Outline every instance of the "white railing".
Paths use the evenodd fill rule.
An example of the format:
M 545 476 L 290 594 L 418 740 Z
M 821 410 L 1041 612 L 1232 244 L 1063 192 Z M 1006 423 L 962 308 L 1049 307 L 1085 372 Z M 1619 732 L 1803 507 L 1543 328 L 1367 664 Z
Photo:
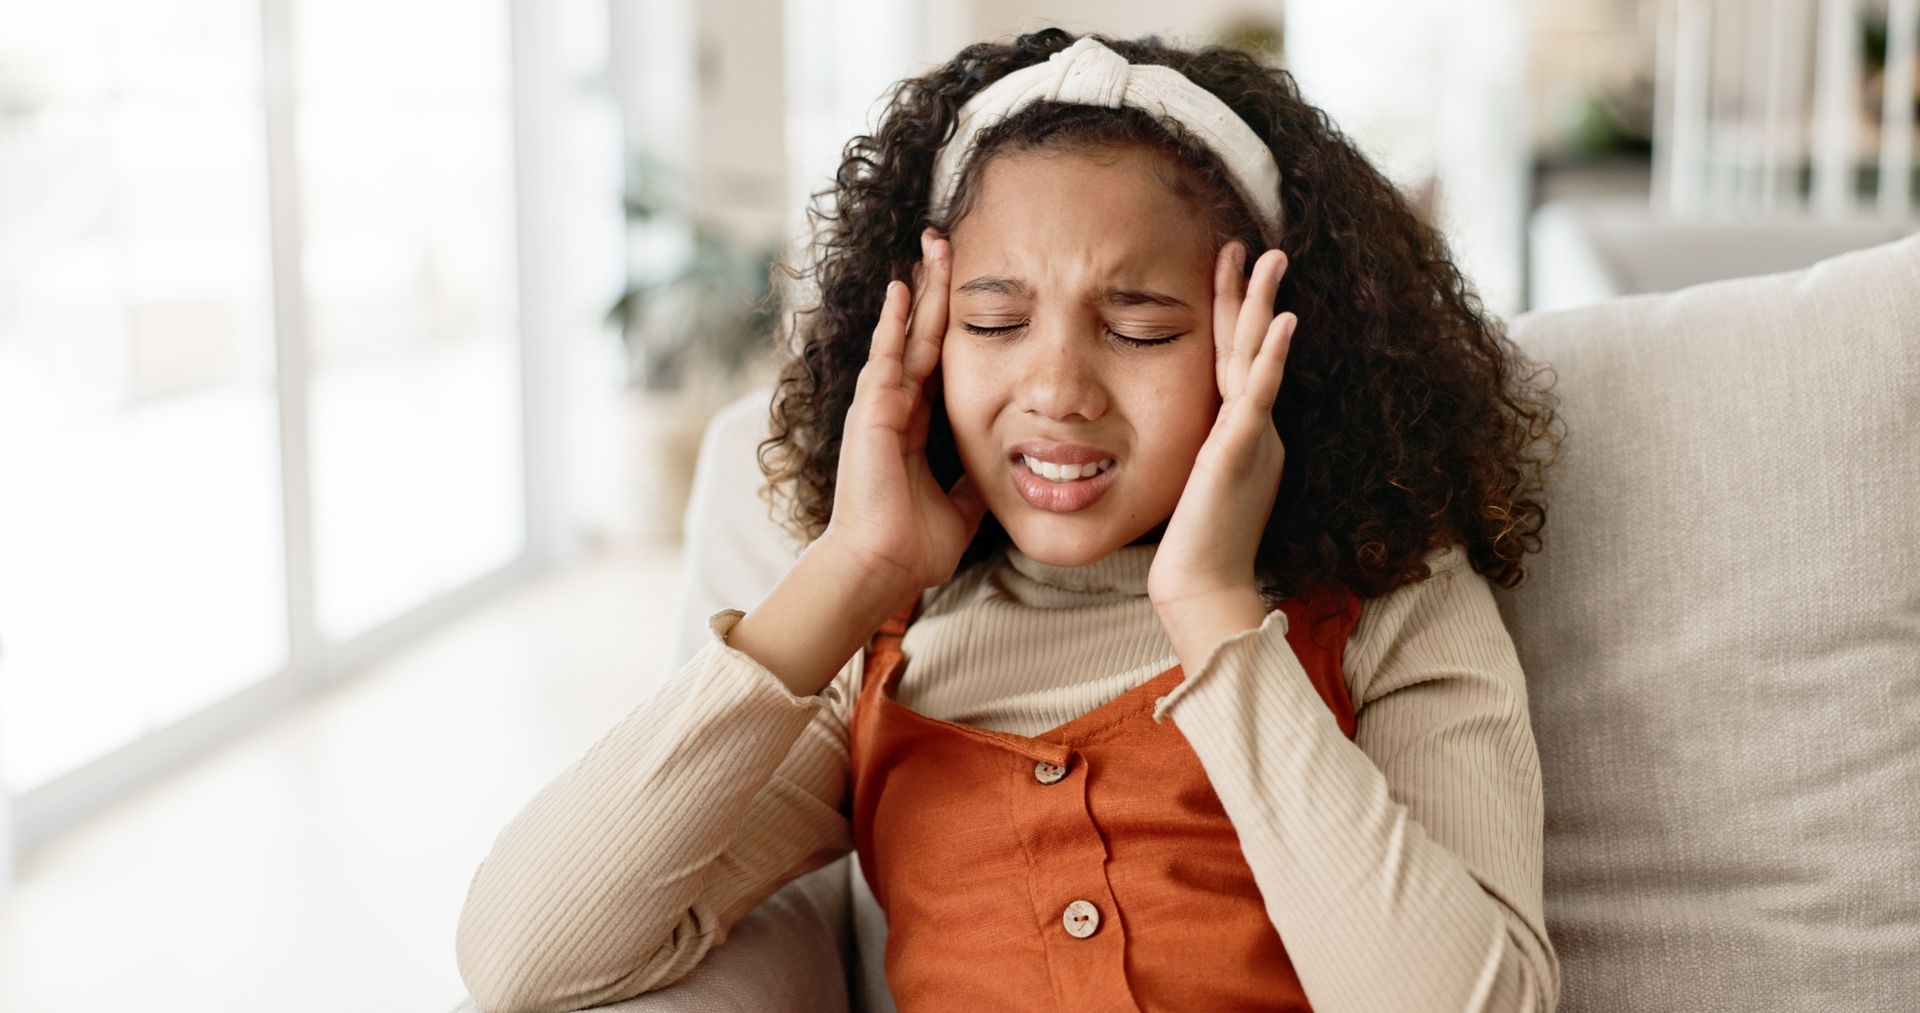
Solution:
M 1658 26 L 1653 195 L 1654 207 L 1675 217 L 1698 218 L 1805 207 L 1824 217 L 1856 217 L 1866 214 L 1905 220 L 1913 211 L 1916 34 L 1920 34 L 1920 0 L 1648 0 Z M 1861 42 L 1865 24 L 1884 17 L 1887 28 L 1886 62 L 1877 123 L 1862 112 Z M 1877 195 L 1870 210 L 1855 183 L 1861 168 L 1877 163 Z

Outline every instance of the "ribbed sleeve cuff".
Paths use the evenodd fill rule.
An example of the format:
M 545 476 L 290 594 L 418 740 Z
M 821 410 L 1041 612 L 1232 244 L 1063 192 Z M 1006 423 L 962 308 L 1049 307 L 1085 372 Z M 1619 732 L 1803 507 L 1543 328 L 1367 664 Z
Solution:
M 724 608 L 710 615 L 707 623 L 711 642 L 717 642 L 722 652 L 738 663 L 728 668 L 751 668 L 753 678 L 769 685 L 787 700 L 800 705 L 822 705 L 840 702 L 841 689 L 838 681 L 831 681 L 817 694 L 810 696 L 798 696 L 777 676 L 751 656 L 733 647 L 727 639 L 734 627 L 745 615 L 744 611 L 734 608 Z
M 1271 654 L 1273 643 L 1291 659 L 1292 651 L 1285 638 L 1289 628 L 1289 620 L 1284 610 L 1272 609 L 1263 619 L 1260 625 L 1223 638 L 1208 651 L 1196 672 L 1185 673 L 1181 682 L 1156 701 L 1152 714 L 1155 723 L 1163 723 L 1172 707 L 1195 687 L 1208 679 L 1208 674 L 1220 668 L 1218 660 L 1226 653 L 1239 654 L 1249 650 Z M 1249 646 L 1250 640 L 1261 646 Z

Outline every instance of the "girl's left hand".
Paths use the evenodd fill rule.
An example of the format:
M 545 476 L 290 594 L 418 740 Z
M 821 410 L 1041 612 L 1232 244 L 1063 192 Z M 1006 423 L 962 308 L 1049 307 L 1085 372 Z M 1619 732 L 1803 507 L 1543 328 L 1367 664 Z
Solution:
M 1214 312 L 1216 380 L 1222 401 L 1214 427 L 1203 444 L 1157 548 L 1148 579 L 1148 597 L 1160 609 L 1259 592 L 1253 562 L 1274 503 L 1284 463 L 1285 448 L 1273 424 L 1272 413 L 1298 316 L 1290 312 L 1274 316 L 1271 309 L 1288 258 L 1278 249 L 1269 250 L 1257 260 L 1250 278 L 1243 282 L 1236 252 L 1244 248 L 1235 241 L 1224 247 L 1216 262 Z

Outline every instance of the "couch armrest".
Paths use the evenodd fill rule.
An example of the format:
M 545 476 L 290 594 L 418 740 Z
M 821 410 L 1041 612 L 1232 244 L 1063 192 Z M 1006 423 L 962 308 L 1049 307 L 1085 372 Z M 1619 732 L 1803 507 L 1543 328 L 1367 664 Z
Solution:
M 847 973 L 852 945 L 848 894 L 850 859 L 844 856 L 785 885 L 738 922 L 723 943 L 712 950 L 688 975 L 667 987 L 615 1003 L 590 1008 L 593 1013 L 736 1013 L 741 1010 L 789 1013 L 846 1013 L 850 1008 Z M 485 1013 L 469 996 L 450 1013 Z

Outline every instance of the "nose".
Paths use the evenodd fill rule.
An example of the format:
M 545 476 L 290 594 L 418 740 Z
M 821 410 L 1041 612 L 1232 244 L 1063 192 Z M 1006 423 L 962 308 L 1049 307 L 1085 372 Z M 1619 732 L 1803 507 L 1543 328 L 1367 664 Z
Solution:
M 1022 342 L 1021 378 L 1017 393 L 1019 407 L 1026 413 L 1061 421 L 1091 421 L 1103 415 L 1108 405 L 1108 395 L 1101 372 L 1099 335 L 1092 331 L 1099 326 L 1061 321 L 1045 322 L 1036 319 L 1030 323 L 1026 342 Z

